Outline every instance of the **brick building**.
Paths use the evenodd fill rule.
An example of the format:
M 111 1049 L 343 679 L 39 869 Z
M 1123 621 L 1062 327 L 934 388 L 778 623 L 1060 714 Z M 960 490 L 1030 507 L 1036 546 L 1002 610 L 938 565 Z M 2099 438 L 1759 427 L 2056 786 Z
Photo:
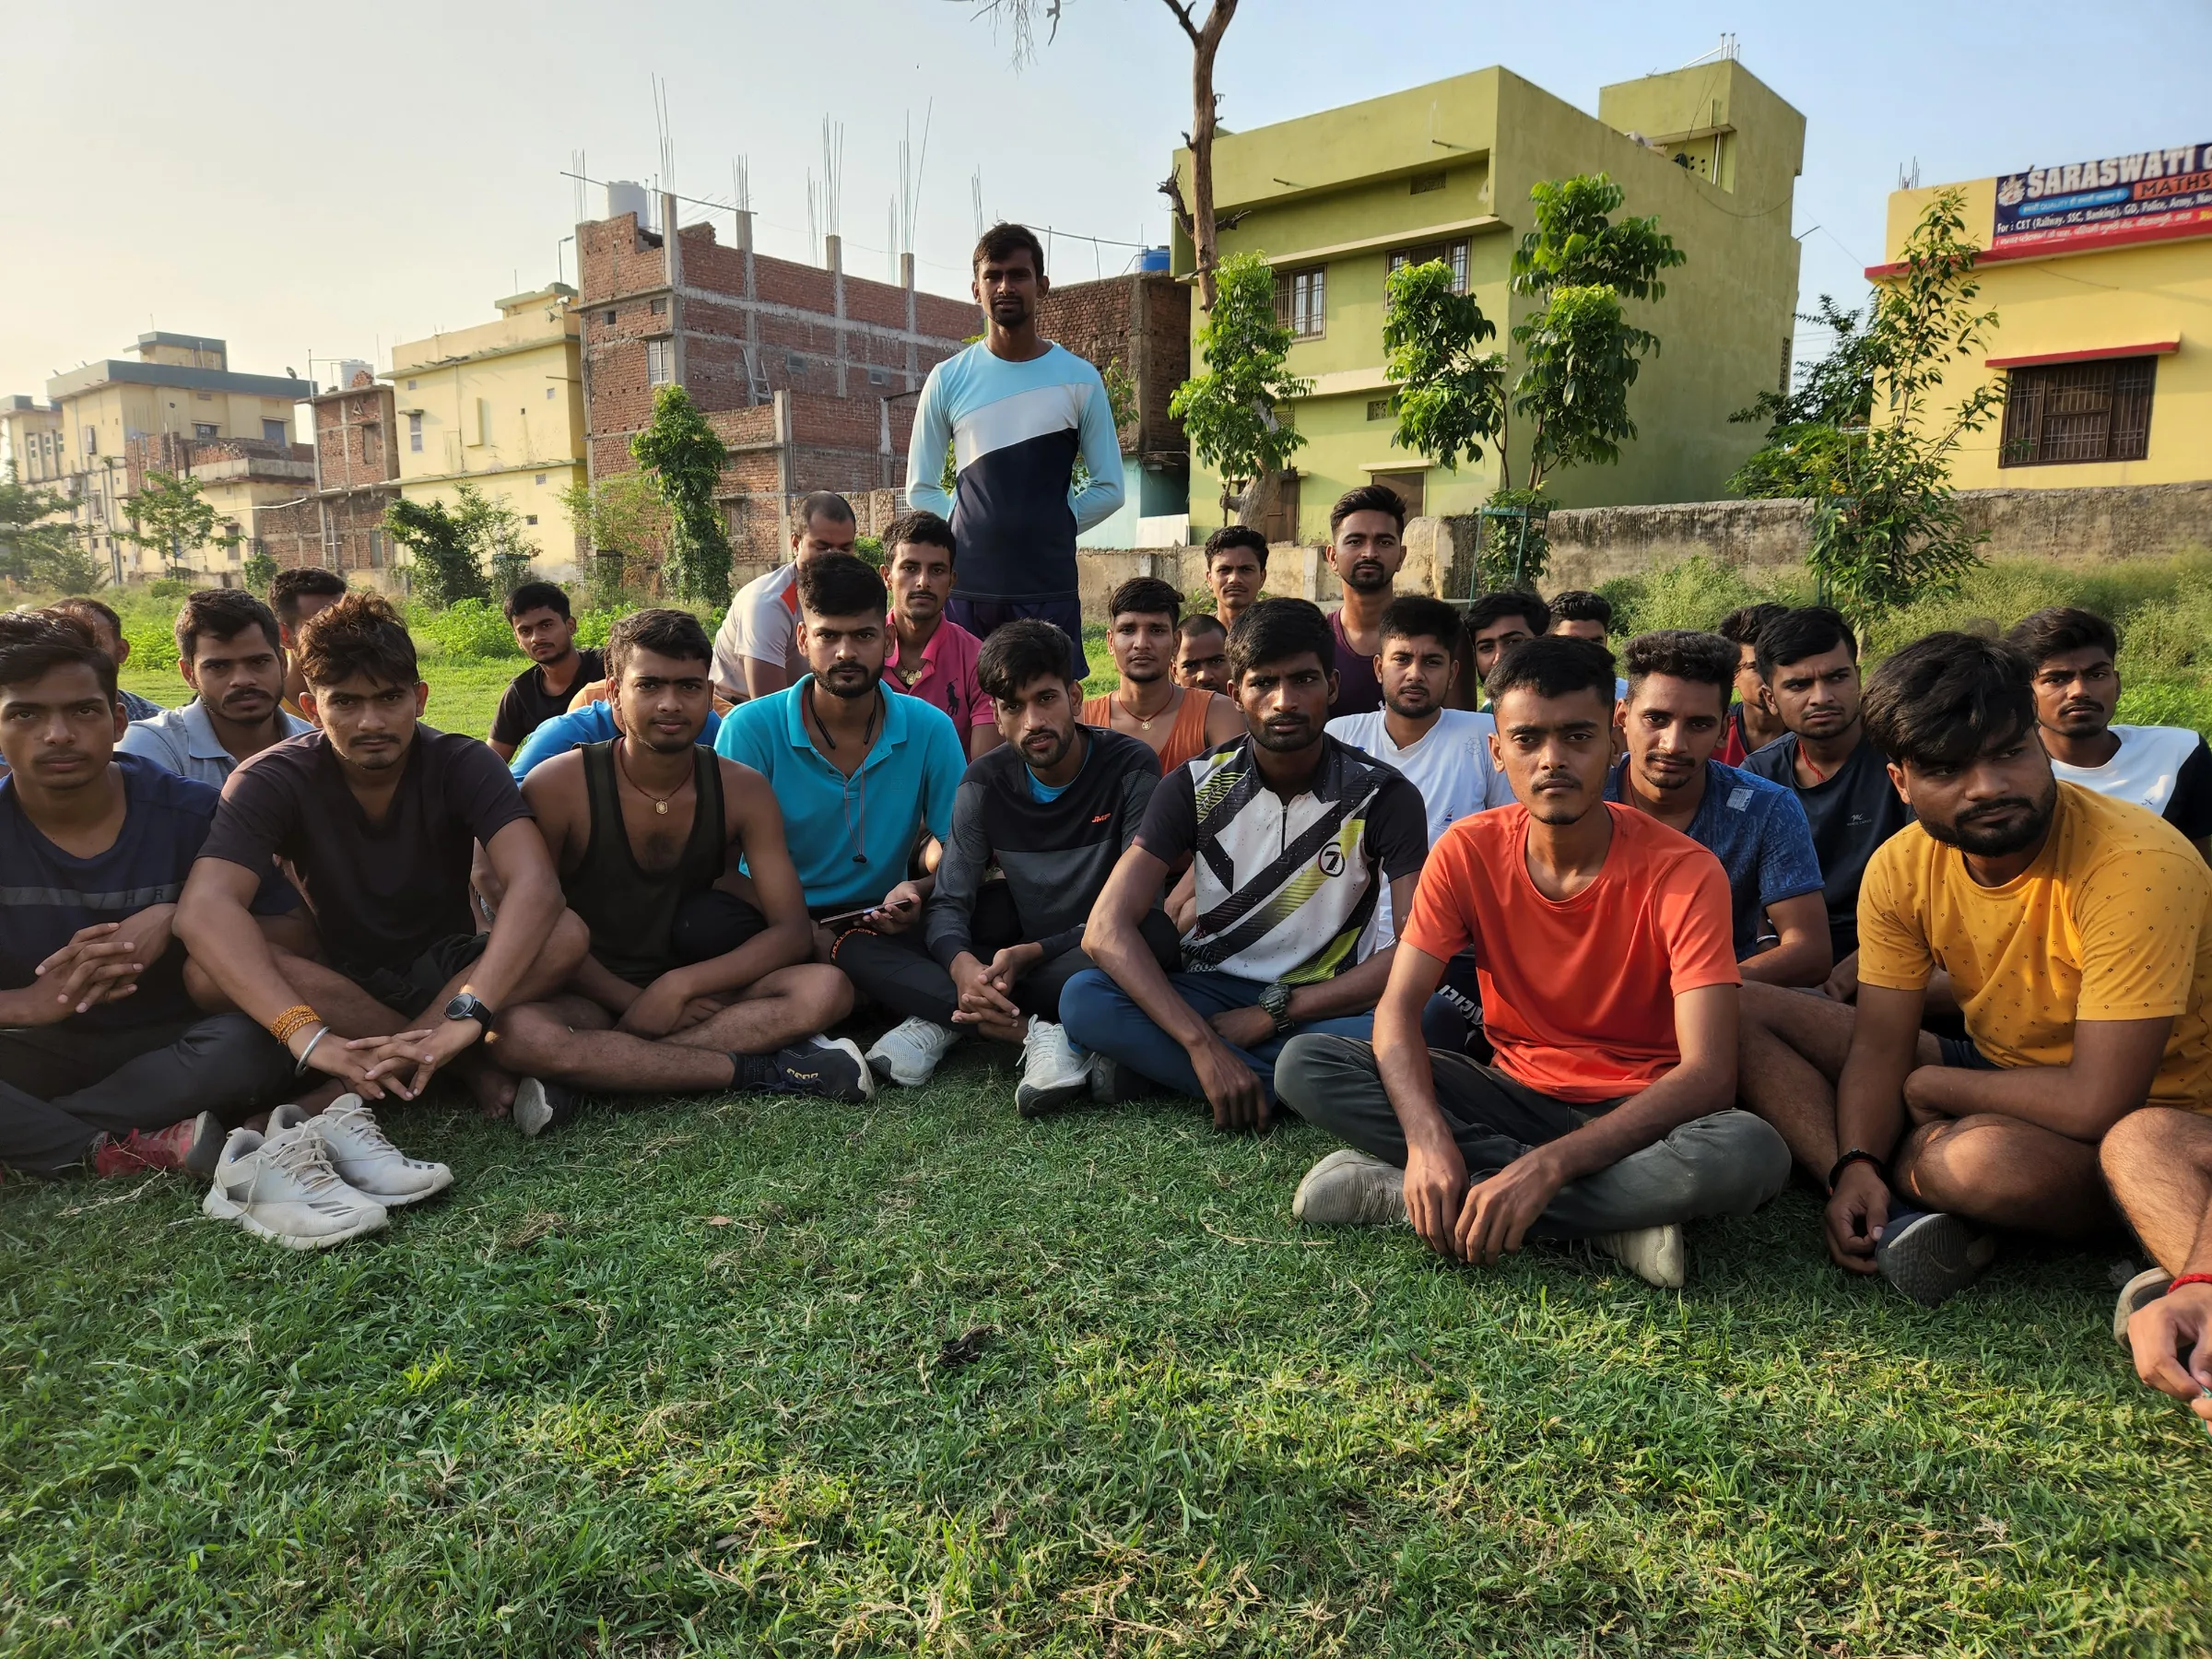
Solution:
M 731 450 L 721 493 L 740 574 L 782 558 L 791 500 L 811 489 L 834 488 L 853 497 L 868 530 L 879 529 L 901 484 L 915 400 L 929 371 L 982 328 L 973 300 L 923 293 L 914 286 L 911 258 L 902 285 L 875 281 L 843 273 L 837 238 L 827 239 L 825 268 L 818 268 L 753 252 L 747 216 L 738 215 L 736 246 L 721 244 L 711 224 L 682 225 L 672 237 L 645 229 L 635 210 L 578 226 L 586 453 L 593 481 L 633 470 L 629 441 L 650 419 L 653 394 L 664 382 L 682 384 Z M 662 196 L 662 223 L 676 221 L 676 198 Z
M 364 572 L 372 585 L 386 585 L 393 550 L 382 524 L 386 508 L 400 497 L 394 391 L 362 368 L 352 373 L 349 385 L 324 392 L 311 398 L 314 432 L 312 490 L 297 500 L 261 512 L 263 547 L 283 566 L 315 565 L 348 573 Z
M 1141 530 L 1142 520 L 1171 520 L 1187 512 L 1188 446 L 1181 423 L 1169 413 L 1170 399 L 1190 373 L 1190 299 L 1184 284 L 1163 273 L 1140 273 L 1049 288 L 1040 311 L 1041 333 L 1089 361 L 1114 385 L 1117 375 L 1126 377 L 1131 416 L 1120 428 L 1127 496 L 1124 509 L 1080 537 L 1083 547 L 1161 546 L 1182 539 L 1181 525 L 1162 526 L 1167 541 L 1147 540 Z
M 282 563 L 312 562 L 313 542 L 305 535 L 299 510 L 311 492 L 315 471 L 313 448 L 273 437 L 191 437 L 172 430 L 127 435 L 121 471 L 122 500 L 135 499 L 145 487 L 148 473 L 157 471 L 197 481 L 202 498 L 215 513 L 218 539 L 197 547 L 137 550 L 147 574 L 158 575 L 171 562 L 209 585 L 239 585 L 244 559 L 253 551 L 266 552 Z

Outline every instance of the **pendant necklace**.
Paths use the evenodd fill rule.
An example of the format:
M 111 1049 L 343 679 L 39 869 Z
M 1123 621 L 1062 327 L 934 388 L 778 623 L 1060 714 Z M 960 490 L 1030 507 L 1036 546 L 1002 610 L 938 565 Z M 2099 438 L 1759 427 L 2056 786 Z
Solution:
M 1167 713 L 1179 700 L 1179 694 L 1171 696 L 1170 702 L 1151 717 L 1140 716 L 1124 701 L 1117 691 L 1115 700 L 1122 712 L 1139 725 L 1141 731 L 1149 733 L 1155 720 Z
M 623 780 L 635 791 L 652 802 L 656 815 L 665 817 L 668 815 L 670 803 L 676 794 L 682 793 L 683 783 L 666 797 L 655 797 L 650 792 L 636 784 L 629 773 L 622 759 L 623 744 L 617 744 L 615 751 L 617 769 Z M 686 782 L 693 782 L 693 778 L 687 778 Z

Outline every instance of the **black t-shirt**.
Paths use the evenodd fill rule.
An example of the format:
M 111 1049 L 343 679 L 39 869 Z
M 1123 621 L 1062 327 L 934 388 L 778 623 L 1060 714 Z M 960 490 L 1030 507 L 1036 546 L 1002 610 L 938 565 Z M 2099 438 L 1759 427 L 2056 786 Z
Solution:
M 438 939 L 477 931 L 468 894 L 474 843 L 488 842 L 511 823 L 532 817 L 505 765 L 482 742 L 418 724 L 384 823 L 371 824 L 320 730 L 265 748 L 233 770 L 202 853 L 261 872 L 274 854 L 288 860 L 298 873 L 331 959 L 346 968 L 403 971 Z
M 1865 870 L 1876 849 L 1913 818 L 1888 776 L 1886 758 L 1865 735 L 1849 759 L 1828 779 L 1808 787 L 1798 783 L 1795 765 L 1799 744 L 1795 734 L 1787 734 L 1745 759 L 1741 769 L 1794 789 L 1806 814 L 1822 874 L 1834 957 L 1839 961 L 1858 948 L 1856 903 Z
M 555 695 L 547 690 L 543 666 L 535 664 L 514 678 L 500 699 L 489 734 L 489 740 L 518 747 L 544 722 L 567 711 L 569 702 L 581 687 L 605 677 L 604 655 L 598 649 L 579 650 L 580 666 L 564 692 Z
M 2163 810 L 2162 818 L 2192 841 L 2200 841 L 2212 836 L 2212 749 L 2200 738 L 2195 747 L 2177 771 L 2174 789 Z
M 1330 717 L 1368 712 L 1382 707 L 1382 698 L 1372 655 L 1358 652 L 1346 638 L 1340 611 L 1330 616 L 1330 625 L 1335 643 L 1334 667 L 1338 682 L 1336 697 L 1329 705 Z

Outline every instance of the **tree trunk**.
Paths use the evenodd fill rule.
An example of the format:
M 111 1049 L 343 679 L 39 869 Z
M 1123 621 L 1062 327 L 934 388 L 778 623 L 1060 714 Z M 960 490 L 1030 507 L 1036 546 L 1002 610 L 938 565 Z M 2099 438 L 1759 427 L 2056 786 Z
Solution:
M 1191 5 L 1182 0 L 1164 0 L 1191 41 L 1194 49 L 1193 76 L 1194 120 L 1190 136 L 1194 165 L 1193 191 L 1185 225 L 1194 248 L 1194 268 L 1202 310 L 1210 313 L 1216 300 L 1215 272 L 1218 260 L 1211 159 L 1217 125 L 1214 68 L 1221 41 L 1235 13 L 1239 0 L 1213 0 L 1203 25 L 1193 22 Z M 1179 186 L 1170 194 L 1179 218 L 1184 218 Z

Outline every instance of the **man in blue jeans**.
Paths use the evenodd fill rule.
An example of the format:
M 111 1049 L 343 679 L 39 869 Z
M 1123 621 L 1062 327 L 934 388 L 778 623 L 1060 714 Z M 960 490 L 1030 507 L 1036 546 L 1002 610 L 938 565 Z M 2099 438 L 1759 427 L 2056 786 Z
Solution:
M 1122 856 L 1090 915 L 1083 945 L 1099 967 L 1077 975 L 1061 993 L 1061 1018 L 1069 1039 L 1159 1085 L 1208 1101 L 1218 1128 L 1265 1126 L 1274 1108 L 1273 1065 L 1286 1040 L 1300 1031 L 1368 1038 L 1374 1005 L 1388 977 L 1394 937 L 1377 919 L 1377 898 L 1388 881 L 1393 916 L 1407 915 L 1429 842 L 1421 794 L 1397 771 L 1326 735 L 1335 641 L 1327 618 L 1308 601 L 1266 599 L 1240 616 L 1230 635 L 1230 691 L 1246 717 L 1247 735 L 1173 771 L 1155 789 L 1134 843 Z M 1139 931 L 1171 869 L 1193 858 L 1197 915 L 1183 941 L 1185 971 L 1163 971 Z

